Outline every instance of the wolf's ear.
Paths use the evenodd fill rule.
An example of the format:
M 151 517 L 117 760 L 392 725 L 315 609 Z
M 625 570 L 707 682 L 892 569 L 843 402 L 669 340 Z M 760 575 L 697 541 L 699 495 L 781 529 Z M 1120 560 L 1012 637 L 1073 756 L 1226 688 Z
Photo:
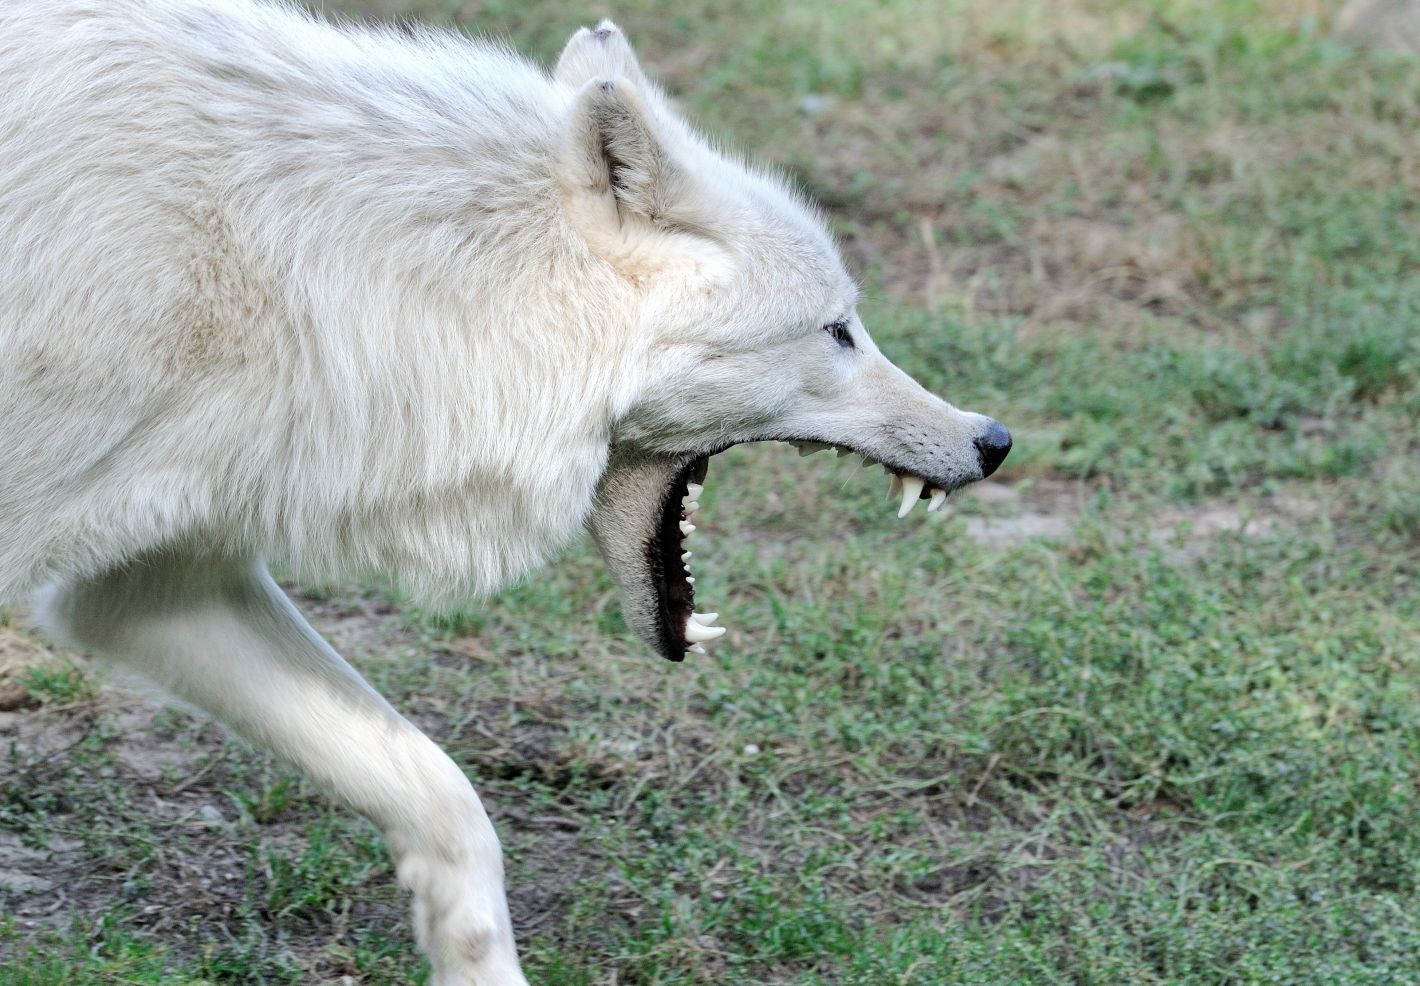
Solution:
M 593 80 L 581 89 L 574 103 L 562 152 L 562 173 L 571 193 L 611 199 L 620 217 L 636 216 L 655 222 L 665 218 L 684 183 L 683 172 L 669 156 L 653 119 L 634 86 L 624 79 Z
M 611 20 L 603 20 L 595 29 L 581 28 L 571 38 L 563 49 L 553 73 L 555 81 L 577 90 L 594 79 L 625 78 L 642 87 L 647 86 L 647 80 L 625 36 Z
M 568 217 L 597 253 L 616 263 L 644 265 L 647 244 L 654 238 L 667 248 L 666 238 L 704 230 L 699 198 L 686 170 L 671 156 L 659 124 L 642 100 L 636 87 L 624 79 L 590 81 L 574 99 L 559 155 L 558 170 Z

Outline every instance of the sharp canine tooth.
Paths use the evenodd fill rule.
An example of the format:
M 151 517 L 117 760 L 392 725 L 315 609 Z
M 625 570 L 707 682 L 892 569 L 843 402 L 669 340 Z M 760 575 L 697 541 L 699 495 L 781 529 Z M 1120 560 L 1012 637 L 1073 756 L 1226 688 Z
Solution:
M 903 486 L 903 482 L 902 477 L 889 471 L 890 479 L 890 484 L 888 494 L 889 498 L 895 497 L 902 492 Z
M 700 495 L 704 489 L 703 485 L 696 483 L 689 483 L 687 487 L 687 494 L 689 499 L 698 501 Z
M 687 521 L 683 520 L 679 523 L 680 531 L 683 536 L 687 536 L 691 533 L 696 530 L 695 526 Z
M 687 623 L 685 630 L 685 639 L 691 643 L 700 643 L 715 639 L 723 635 L 727 629 L 723 627 L 708 627 L 702 626 L 692 620 Z
M 928 508 L 930 513 L 939 509 L 945 501 L 947 497 L 946 491 L 935 488 L 931 492 L 931 497 Z
M 692 552 L 688 551 L 682 553 L 680 560 L 684 563 L 689 561 L 692 556 Z
M 701 655 L 704 655 L 708 653 L 702 644 L 697 643 L 690 647 L 689 650 Z
M 709 613 L 692 613 L 691 620 L 698 622 L 701 626 L 711 626 L 718 618 L 718 612 L 713 612 Z
M 925 484 L 923 479 L 915 476 L 908 476 L 902 479 L 902 489 L 903 493 L 902 502 L 898 512 L 898 517 L 902 518 L 908 515 L 917 502 Z

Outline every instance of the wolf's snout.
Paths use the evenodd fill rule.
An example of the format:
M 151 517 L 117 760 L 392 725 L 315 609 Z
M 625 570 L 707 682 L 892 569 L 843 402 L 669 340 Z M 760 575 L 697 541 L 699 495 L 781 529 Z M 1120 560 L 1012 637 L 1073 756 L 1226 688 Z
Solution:
M 991 476 L 1006 458 L 1012 446 L 1012 440 L 1009 431 L 999 422 L 991 420 L 984 433 L 974 439 L 974 444 L 978 452 L 982 479 Z

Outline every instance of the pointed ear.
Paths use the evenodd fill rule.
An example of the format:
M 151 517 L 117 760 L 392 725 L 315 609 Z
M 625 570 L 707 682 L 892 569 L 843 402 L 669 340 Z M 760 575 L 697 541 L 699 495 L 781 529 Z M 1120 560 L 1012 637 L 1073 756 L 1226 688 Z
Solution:
M 731 270 L 730 257 L 716 234 L 719 210 L 711 190 L 696 182 L 671 149 L 677 146 L 675 125 L 666 125 L 647 105 L 639 88 L 624 78 L 590 80 L 577 94 L 570 109 L 556 164 L 566 217 L 594 252 L 633 280 L 672 269 L 694 268 L 707 276 L 724 276 Z
M 570 209 L 580 213 L 577 224 L 603 222 L 620 227 L 637 220 L 654 227 L 671 222 L 677 203 L 688 199 L 689 183 L 683 169 L 670 157 L 657 126 L 633 85 L 623 79 L 590 81 L 574 100 L 560 154 L 559 169 Z
M 595 29 L 581 28 L 572 37 L 564 48 L 553 73 L 555 81 L 577 90 L 594 79 L 626 78 L 638 86 L 647 87 L 647 80 L 625 36 L 611 20 L 603 20 Z

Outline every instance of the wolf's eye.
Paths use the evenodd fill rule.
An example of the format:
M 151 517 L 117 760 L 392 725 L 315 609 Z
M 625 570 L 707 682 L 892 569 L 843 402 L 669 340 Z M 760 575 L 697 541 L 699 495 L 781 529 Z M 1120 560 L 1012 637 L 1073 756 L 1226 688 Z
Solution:
M 845 321 L 839 320 L 824 327 L 825 331 L 829 333 L 841 348 L 848 349 L 855 348 L 852 336 Z

